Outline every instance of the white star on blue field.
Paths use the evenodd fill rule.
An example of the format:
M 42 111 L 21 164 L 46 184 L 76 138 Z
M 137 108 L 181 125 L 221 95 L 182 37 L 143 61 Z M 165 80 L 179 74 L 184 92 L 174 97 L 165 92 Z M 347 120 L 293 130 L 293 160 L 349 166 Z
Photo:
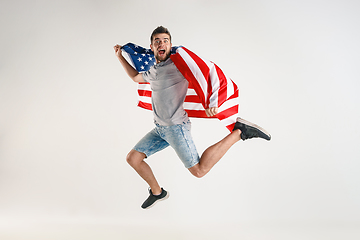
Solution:
M 134 64 L 137 71 L 140 72 L 148 71 L 150 67 L 154 65 L 155 63 L 155 58 L 151 49 L 146 49 L 142 47 L 132 43 L 125 44 L 122 48 L 128 55 L 131 59 Z M 176 53 L 176 48 L 178 47 L 173 47 L 171 51 L 172 54 Z
M 147 71 L 151 66 L 155 64 L 155 59 L 153 53 L 150 49 L 146 49 L 132 43 L 125 44 L 122 48 L 128 55 L 131 59 L 134 64 L 137 71 L 140 72 Z

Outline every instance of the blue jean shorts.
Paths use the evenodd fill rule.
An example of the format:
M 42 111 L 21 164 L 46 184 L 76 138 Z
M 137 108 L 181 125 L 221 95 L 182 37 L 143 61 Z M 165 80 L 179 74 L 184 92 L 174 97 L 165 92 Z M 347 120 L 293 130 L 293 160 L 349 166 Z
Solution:
M 155 153 L 164 149 L 169 146 L 170 146 L 174 149 L 186 168 L 190 168 L 199 163 L 199 156 L 191 135 L 191 125 L 190 121 L 181 124 L 169 126 L 163 126 L 156 124 L 156 127 L 142 138 L 135 146 L 133 149 L 139 152 L 143 153 L 148 157 Z

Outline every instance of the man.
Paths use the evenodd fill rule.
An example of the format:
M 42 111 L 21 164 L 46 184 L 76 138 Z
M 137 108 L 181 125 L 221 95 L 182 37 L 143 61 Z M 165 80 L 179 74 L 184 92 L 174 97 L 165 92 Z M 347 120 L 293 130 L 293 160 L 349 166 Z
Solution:
M 254 137 L 258 137 L 270 140 L 271 136 L 263 129 L 256 125 L 239 118 L 238 119 L 232 132 L 223 139 L 206 149 L 200 158 L 190 133 L 191 124 L 187 114 L 184 109 L 183 106 L 188 87 L 188 82 L 176 67 L 170 58 L 170 54 L 172 45 L 170 32 L 165 28 L 161 26 L 154 30 L 150 38 L 151 42 L 150 47 L 154 54 L 157 63 L 146 72 L 140 73 L 131 66 L 121 54 L 121 45 L 114 46 L 115 54 L 119 60 L 129 77 L 135 82 L 149 82 L 152 90 L 152 107 L 154 115 L 155 128 L 142 138 L 129 153 L 127 156 L 127 161 L 135 170 L 149 185 L 149 191 L 150 195 L 142 205 L 142 208 L 146 209 L 151 207 L 158 201 L 167 199 L 170 195 L 167 191 L 160 187 L 151 169 L 144 159 L 161 150 L 169 146 L 173 148 L 188 170 L 196 177 L 200 178 L 207 174 L 210 170 L 236 142 Z M 205 109 L 207 116 L 212 117 L 218 113 L 218 108 L 214 107 Z

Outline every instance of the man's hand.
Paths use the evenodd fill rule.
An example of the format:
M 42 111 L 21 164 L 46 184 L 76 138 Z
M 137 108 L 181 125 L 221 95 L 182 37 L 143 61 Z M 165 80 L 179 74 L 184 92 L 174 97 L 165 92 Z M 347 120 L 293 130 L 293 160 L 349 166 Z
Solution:
M 210 107 L 212 108 L 205 109 L 206 115 L 209 117 L 215 116 L 218 112 L 218 108 L 216 107 Z
M 122 57 L 121 48 L 123 46 L 121 46 L 117 44 L 117 45 L 114 46 L 115 54 L 118 58 Z

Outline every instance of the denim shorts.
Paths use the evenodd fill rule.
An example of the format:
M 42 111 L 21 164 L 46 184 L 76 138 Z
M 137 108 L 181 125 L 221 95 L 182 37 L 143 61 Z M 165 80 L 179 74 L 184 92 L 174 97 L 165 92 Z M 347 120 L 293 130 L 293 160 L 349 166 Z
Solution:
M 191 125 L 190 121 L 181 124 L 169 126 L 163 126 L 156 124 L 156 127 L 142 138 L 135 146 L 133 149 L 139 152 L 143 153 L 148 157 L 155 153 L 164 149 L 169 146 L 170 146 L 174 149 L 186 168 L 190 168 L 199 163 L 199 156 L 191 135 Z

